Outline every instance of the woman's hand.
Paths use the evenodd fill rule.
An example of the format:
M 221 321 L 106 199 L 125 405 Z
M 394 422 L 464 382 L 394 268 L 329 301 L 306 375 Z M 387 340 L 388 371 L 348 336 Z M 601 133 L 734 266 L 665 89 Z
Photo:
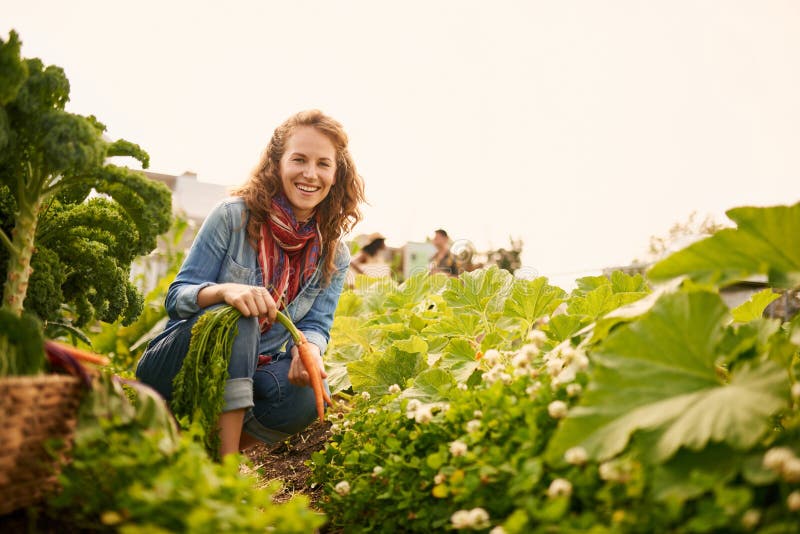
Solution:
M 205 287 L 198 293 L 197 302 L 201 308 L 224 302 L 235 308 L 245 317 L 257 316 L 258 317 L 266 317 L 271 324 L 276 320 L 277 305 L 265 287 L 234 283 L 224 283 Z
M 290 383 L 297 386 L 310 386 L 310 381 L 308 373 L 300 358 L 297 346 L 292 346 L 291 353 L 292 359 L 288 376 Z M 324 369 L 322 358 L 318 347 L 310 342 L 310 346 L 317 360 L 318 365 L 321 378 L 323 379 L 327 378 L 327 374 Z

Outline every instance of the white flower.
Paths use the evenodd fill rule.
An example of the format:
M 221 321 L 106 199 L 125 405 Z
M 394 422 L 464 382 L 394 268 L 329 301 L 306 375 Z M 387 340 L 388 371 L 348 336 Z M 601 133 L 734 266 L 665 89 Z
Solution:
M 346 496 L 351 491 L 350 484 L 346 481 L 341 481 L 336 484 L 334 489 L 338 494 L 342 496 Z
M 364 391 L 361 393 L 361 397 L 366 401 L 369 401 L 371 396 L 369 392 L 368 391 Z
M 620 473 L 616 465 L 611 462 L 605 462 L 600 464 L 598 472 L 601 479 L 608 481 L 617 481 L 620 477 Z
M 567 385 L 566 391 L 568 396 L 573 397 L 580 395 L 582 391 L 582 387 L 580 384 L 576 383 L 571 383 Z
M 783 470 L 785 464 L 789 461 L 795 458 L 793 451 L 786 447 L 773 447 L 767 451 L 763 459 L 763 466 L 769 469 L 779 472 Z
M 437 473 L 434 478 L 434 483 L 437 485 L 444 483 L 446 478 L 444 474 L 440 473 Z
M 493 366 L 499 363 L 501 356 L 498 350 L 494 349 L 489 349 L 484 353 L 483 360 L 485 360 L 489 366 Z
M 467 422 L 466 427 L 467 432 L 470 433 L 475 432 L 479 430 L 481 426 L 481 421 L 476 419 L 474 419 Z
M 373 469 L 373 474 L 375 475 L 379 475 L 383 472 L 384 468 L 381 466 L 375 466 Z
M 570 365 L 566 367 L 554 378 L 553 382 L 553 386 L 557 387 L 558 385 L 569 383 L 575 380 L 576 376 L 576 371 L 574 367 Z
M 412 399 L 407 403 L 406 408 L 407 412 L 409 413 L 409 417 L 421 406 L 421 402 L 416 399 Z
M 741 521 L 745 529 L 753 529 L 760 522 L 761 516 L 761 512 L 756 509 L 748 509 L 743 515 Z
M 472 519 L 469 511 L 465 510 L 460 510 L 451 515 L 451 522 L 454 529 L 461 529 L 470 528 L 472 524 Z
M 586 451 L 583 447 L 572 447 L 566 451 L 564 457 L 566 462 L 573 465 L 581 465 L 585 464 L 588 458 L 588 455 Z
M 567 362 L 571 362 L 573 358 L 575 358 L 578 352 L 570 345 L 566 345 L 560 349 L 560 353 L 562 358 Z
M 335 423 L 333 423 L 330 428 L 330 432 L 333 433 L 337 433 L 339 432 L 341 428 L 339 424 Z
M 547 371 L 551 376 L 555 376 L 560 373 L 563 367 L 563 363 L 564 363 L 561 359 L 557 358 L 551 358 L 547 363 Z
M 512 359 L 512 365 L 517 368 L 524 369 L 528 366 L 530 362 L 530 358 L 523 352 L 518 352 Z
M 535 344 L 531 343 L 522 346 L 519 353 L 523 355 L 530 361 L 536 358 L 539 354 L 539 347 Z
M 477 419 L 479 419 L 483 417 L 483 414 L 481 410 L 475 410 L 473 413 L 473 417 Z
M 797 382 L 792 385 L 791 392 L 791 396 L 796 400 L 800 400 L 800 382 Z
M 787 500 L 787 506 L 789 510 L 793 512 L 800 511 L 800 490 L 795 490 L 788 495 Z
M 536 382 L 531 385 L 527 387 L 525 391 L 527 395 L 531 397 L 535 397 L 540 389 L 541 389 L 541 383 L 537 382 Z
M 578 371 L 587 371 L 589 364 L 589 359 L 584 352 L 579 352 L 575 358 L 574 357 L 573 363 Z
M 377 410 L 374 408 L 370 408 L 367 410 L 367 414 L 369 415 L 373 415 L 377 414 Z
M 543 331 L 539 330 L 532 330 L 528 335 L 528 340 L 533 344 L 540 349 L 547 340 L 547 336 Z
M 552 481 L 547 491 L 548 497 L 553 498 L 563 496 L 567 496 L 571 495 L 572 491 L 572 484 L 567 480 L 563 478 L 557 478 Z
M 512 376 L 507 373 L 504 372 L 499 374 L 499 378 L 502 382 L 506 384 L 510 384 L 512 381 Z
M 548 411 L 549 415 L 553 418 L 558 419 L 562 418 L 566 416 L 568 412 L 568 407 L 565 402 L 558 400 L 551 402 L 548 406 Z
M 502 526 L 498 525 L 493 528 L 489 531 L 489 534 L 506 534 L 505 530 Z
M 460 456 L 464 456 L 467 452 L 468 448 L 467 444 L 461 441 L 457 440 L 450 443 L 449 450 L 452 455 L 457 457 Z
M 342 424 L 343 428 L 348 428 L 351 424 L 352 423 L 348 420 L 345 420 Z
M 598 473 L 602 479 L 614 482 L 619 482 L 623 479 L 623 475 L 619 468 L 615 463 L 611 462 L 603 462 L 598 470 Z
M 468 390 L 468 386 L 464 383 L 459 383 L 457 386 L 458 389 L 462 391 L 464 391 Z
M 414 414 L 415 421 L 418 423 L 423 424 L 430 422 L 432 420 L 433 416 L 430 406 L 423 406 L 418 408 Z
M 478 507 L 470 510 L 469 514 L 471 523 L 471 527 L 476 530 L 481 529 L 488 527 L 489 523 L 489 514 L 485 509 Z
M 392 394 L 400 393 L 401 389 L 399 385 L 397 384 L 392 384 L 389 388 L 389 393 Z
M 782 471 L 782 474 L 785 481 L 791 483 L 795 483 L 800 482 L 800 459 L 796 458 L 792 458 L 784 463 Z

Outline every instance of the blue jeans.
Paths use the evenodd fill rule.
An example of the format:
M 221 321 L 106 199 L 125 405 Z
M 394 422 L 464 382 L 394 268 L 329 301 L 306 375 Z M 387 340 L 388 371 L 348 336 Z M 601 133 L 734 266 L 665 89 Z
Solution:
M 315 400 L 312 388 L 292 385 L 287 378 L 292 358 L 285 352 L 273 356 L 269 363 L 258 366 L 259 327 L 256 318 L 239 318 L 238 332 L 234 340 L 228 369 L 229 375 L 224 394 L 224 411 L 246 409 L 244 428 L 246 432 L 267 443 L 274 443 L 302 430 L 310 424 L 316 416 Z M 171 397 L 173 381 L 180 369 L 189 347 L 192 326 L 202 314 L 198 314 L 190 318 L 179 321 L 153 339 L 139 361 L 136 372 L 137 378 L 155 389 L 168 401 Z

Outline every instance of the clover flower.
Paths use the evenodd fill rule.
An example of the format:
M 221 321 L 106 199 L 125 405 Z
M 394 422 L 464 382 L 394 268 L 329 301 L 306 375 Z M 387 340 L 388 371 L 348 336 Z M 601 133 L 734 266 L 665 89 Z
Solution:
M 547 494 L 549 498 L 555 498 L 563 496 L 570 496 L 572 492 L 572 484 L 567 480 L 563 478 L 558 478 L 553 480 L 547 490 Z
M 566 462 L 572 465 L 581 465 L 585 464 L 588 459 L 588 455 L 586 451 L 583 447 L 572 447 L 566 451 L 564 457 Z
M 559 400 L 551 402 L 548 406 L 548 413 L 552 418 L 557 419 L 565 418 L 568 412 L 568 407 L 566 403 Z
M 349 494 L 351 489 L 350 484 L 346 481 L 340 481 L 335 485 L 334 490 L 341 496 L 345 496 Z
M 452 455 L 457 457 L 466 455 L 468 448 L 467 444 L 461 441 L 457 440 L 450 443 L 449 450 Z

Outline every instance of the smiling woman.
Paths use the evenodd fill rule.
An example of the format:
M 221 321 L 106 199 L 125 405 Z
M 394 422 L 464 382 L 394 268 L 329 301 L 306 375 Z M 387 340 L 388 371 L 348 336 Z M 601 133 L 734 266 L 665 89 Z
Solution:
M 340 123 L 316 110 L 295 114 L 276 129 L 262 159 L 247 182 L 215 207 L 201 228 L 167 296 L 166 305 L 170 320 L 164 331 L 149 344 L 138 365 L 137 376 L 170 400 L 173 380 L 188 352 L 192 327 L 203 313 L 225 302 L 242 313 L 233 344 L 224 396 L 225 406 L 220 419 L 221 454 L 236 452 L 256 439 L 273 443 L 305 428 L 317 413 L 309 376 L 286 329 L 275 321 L 277 310 L 282 309 L 305 336 L 320 363 L 328 343 L 333 317 L 349 263 L 349 252 L 340 239 L 361 217 L 358 206 L 364 199 L 362 183 L 348 150 L 348 139 Z

